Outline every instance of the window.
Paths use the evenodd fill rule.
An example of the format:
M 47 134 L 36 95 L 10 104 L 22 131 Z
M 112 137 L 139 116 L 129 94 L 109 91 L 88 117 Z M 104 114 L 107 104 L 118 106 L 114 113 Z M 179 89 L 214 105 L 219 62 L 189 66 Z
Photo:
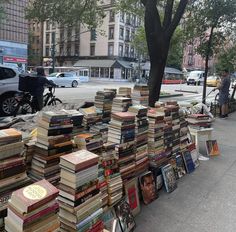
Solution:
M 50 30 L 50 22 L 48 21 L 46 21 L 46 30 Z
M 49 54 L 49 47 L 46 47 L 45 53 L 46 57 L 47 57 L 51 56 Z
M 119 56 L 123 56 L 123 44 L 119 44 Z
M 128 43 L 130 40 L 130 30 L 128 29 L 126 29 L 125 39 Z
M 9 79 L 9 78 L 13 78 L 17 75 L 16 74 L 12 69 L 6 68 L 1 68 L 0 66 L 0 80 Z
M 67 55 L 70 56 L 71 56 L 71 46 L 70 42 L 67 46 Z
M 95 44 L 91 44 L 90 47 L 90 54 L 91 56 L 95 56 Z
M 121 27 L 120 28 L 119 38 L 122 40 L 124 39 L 124 29 L 125 28 Z
M 60 55 L 63 55 L 64 49 L 64 45 L 60 45 L 59 50 L 60 48 Z
M 114 39 L 114 26 L 110 26 L 109 29 L 109 39 Z
M 90 37 L 91 41 L 93 41 L 97 39 L 97 36 L 96 29 L 91 29 L 91 33 Z
M 126 14 L 126 23 L 129 24 L 130 24 L 130 14 Z
M 111 22 L 114 22 L 115 20 L 115 14 L 114 10 L 110 10 L 109 14 L 110 13 L 109 21 Z
M 134 47 L 131 47 L 130 52 L 130 57 L 132 57 L 133 59 L 134 55 Z
M 120 22 L 124 23 L 124 16 L 125 16 L 124 12 L 120 12 Z
M 129 45 L 125 45 L 125 57 L 128 57 L 129 55 Z
M 46 33 L 46 44 L 49 44 L 50 42 L 50 34 L 48 33 Z
M 113 43 L 109 43 L 108 46 L 108 56 L 113 56 L 114 54 L 114 44 Z

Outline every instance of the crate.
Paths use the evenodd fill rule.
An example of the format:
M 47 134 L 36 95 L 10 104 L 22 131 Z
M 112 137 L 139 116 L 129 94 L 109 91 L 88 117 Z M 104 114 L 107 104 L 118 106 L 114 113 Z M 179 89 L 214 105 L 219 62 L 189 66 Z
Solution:
M 22 75 L 19 75 L 19 80 L 18 89 L 19 91 L 28 92 L 33 92 L 37 87 L 37 78 L 36 76 L 24 75 L 20 74 Z

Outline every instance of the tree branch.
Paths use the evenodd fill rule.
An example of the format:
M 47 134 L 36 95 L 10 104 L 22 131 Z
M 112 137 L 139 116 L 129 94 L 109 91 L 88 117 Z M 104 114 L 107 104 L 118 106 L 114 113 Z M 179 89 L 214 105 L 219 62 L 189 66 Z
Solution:
M 181 0 L 179 4 L 173 19 L 167 31 L 167 36 L 171 37 L 173 34 L 181 19 L 183 15 L 187 5 L 189 1 L 190 0 Z
M 167 2 L 165 8 L 165 12 L 164 16 L 163 25 L 164 29 L 166 29 L 170 26 L 172 17 L 173 7 L 174 0 L 167 0 Z

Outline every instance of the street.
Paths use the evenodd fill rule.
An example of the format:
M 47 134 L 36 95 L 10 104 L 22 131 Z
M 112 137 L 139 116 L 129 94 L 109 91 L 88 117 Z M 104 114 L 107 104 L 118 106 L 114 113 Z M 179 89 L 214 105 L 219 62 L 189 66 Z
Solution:
M 96 80 L 93 80 L 87 83 L 82 83 L 76 88 L 57 88 L 55 94 L 59 98 L 65 103 L 78 104 L 82 104 L 86 101 L 93 101 L 97 91 L 106 88 L 114 88 L 118 89 L 120 87 L 129 87 L 133 88 L 134 83 L 126 82 L 116 82 Z M 195 102 L 193 101 L 201 102 L 202 96 L 203 86 L 189 86 L 185 84 L 180 85 L 162 85 L 161 91 L 175 94 L 180 93 L 184 96 L 169 98 L 165 99 L 171 100 L 169 99 L 180 101 Z M 217 91 L 212 93 L 206 98 L 209 102 L 213 101 L 217 92 Z M 207 87 L 207 95 L 213 88 L 211 87 Z M 165 101 L 163 98 L 161 101 Z

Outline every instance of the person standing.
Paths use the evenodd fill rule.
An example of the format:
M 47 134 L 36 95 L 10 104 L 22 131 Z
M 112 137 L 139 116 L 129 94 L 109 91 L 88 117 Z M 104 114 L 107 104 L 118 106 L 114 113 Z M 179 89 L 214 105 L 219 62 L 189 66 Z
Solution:
M 220 117 L 223 118 L 227 118 L 228 116 L 229 111 L 228 107 L 229 99 L 229 91 L 231 82 L 229 72 L 226 68 L 222 73 L 221 83 L 217 87 L 216 89 L 219 89 L 219 103 L 221 111 L 221 113 Z

